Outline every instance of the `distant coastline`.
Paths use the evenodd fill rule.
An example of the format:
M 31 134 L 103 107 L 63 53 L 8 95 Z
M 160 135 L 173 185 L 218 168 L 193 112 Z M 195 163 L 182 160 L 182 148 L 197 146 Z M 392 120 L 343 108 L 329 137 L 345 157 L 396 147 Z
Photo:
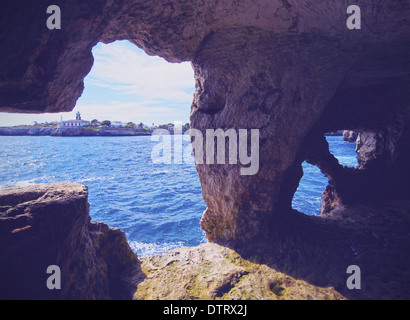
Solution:
M 151 131 L 149 131 L 137 128 L 103 128 L 81 127 L 72 128 L 68 127 L 67 128 L 55 126 L 15 126 L 13 127 L 0 127 L 0 136 L 89 136 L 147 136 L 151 135 Z
M 152 135 L 153 129 L 147 129 L 123 127 L 119 128 L 107 127 L 71 127 L 49 126 L 36 125 L 32 126 L 24 125 L 19 126 L 5 127 L 0 127 L 0 136 L 88 136 L 86 137 L 95 136 L 148 136 Z M 329 132 L 324 135 L 328 136 L 343 136 L 343 129 L 335 132 Z M 171 135 L 173 133 L 173 127 L 168 129 Z

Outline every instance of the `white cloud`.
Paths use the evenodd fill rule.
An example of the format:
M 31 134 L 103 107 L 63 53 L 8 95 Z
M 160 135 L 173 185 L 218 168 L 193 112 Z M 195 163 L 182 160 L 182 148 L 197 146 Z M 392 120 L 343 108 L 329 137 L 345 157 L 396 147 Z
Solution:
M 100 120 L 105 119 L 123 121 L 133 121 L 158 124 L 176 121 L 189 121 L 190 106 L 192 101 L 194 89 L 194 74 L 190 63 L 172 64 L 159 57 L 148 56 L 139 48 L 127 41 L 119 41 L 109 44 L 99 44 L 93 48 L 94 64 L 90 72 L 85 79 L 85 89 L 73 112 L 56 114 L 45 114 L 33 115 L 0 113 L 0 126 L 5 126 L 23 124 L 31 124 L 35 121 L 42 122 L 60 120 L 61 115 L 65 120 L 75 118 L 75 111 L 80 111 L 83 119 L 90 120 L 96 118 Z
M 190 63 L 173 64 L 166 62 L 163 58 L 149 56 L 135 46 L 125 41 L 120 41 L 107 45 L 99 44 L 93 49 L 93 53 L 95 60 L 94 65 L 88 77 L 90 83 L 97 86 L 106 87 L 124 94 L 133 95 L 139 100 L 152 100 L 163 101 L 169 103 L 188 103 L 188 109 L 192 100 L 192 96 L 194 85 L 194 74 Z

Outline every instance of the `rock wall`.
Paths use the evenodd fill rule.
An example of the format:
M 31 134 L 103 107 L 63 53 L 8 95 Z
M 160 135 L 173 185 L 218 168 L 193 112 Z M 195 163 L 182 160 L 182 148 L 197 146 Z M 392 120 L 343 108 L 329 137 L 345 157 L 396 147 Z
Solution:
M 343 140 L 351 143 L 356 142 L 357 136 L 358 138 L 358 133 L 354 131 L 350 130 L 344 130 L 343 133 Z
M 120 229 L 111 228 L 104 224 L 90 222 L 87 187 L 73 183 L 56 183 L 11 189 L 0 190 L 0 299 L 130 299 L 135 288 L 131 280 L 139 271 L 139 261 L 136 255 L 127 244 L 124 233 Z M 50 290 L 47 286 L 47 279 L 53 275 L 47 272 L 47 267 L 57 265 L 61 271 L 60 289 Z

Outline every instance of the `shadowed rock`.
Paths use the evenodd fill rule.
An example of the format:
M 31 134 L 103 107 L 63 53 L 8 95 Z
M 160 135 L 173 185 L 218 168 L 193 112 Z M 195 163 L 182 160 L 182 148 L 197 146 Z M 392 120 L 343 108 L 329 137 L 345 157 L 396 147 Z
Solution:
M 1 267 L 0 278 L 0 299 L 121 299 L 131 298 L 133 289 L 131 278 L 139 272 L 139 262 L 136 255 L 129 247 L 121 230 L 109 227 L 102 223 L 90 223 L 87 187 L 69 182 L 39 185 L 20 188 L 0 190 L 0 263 Z M 61 271 L 61 290 L 49 290 L 46 284 L 47 280 L 51 275 L 46 273 L 49 265 L 58 265 Z

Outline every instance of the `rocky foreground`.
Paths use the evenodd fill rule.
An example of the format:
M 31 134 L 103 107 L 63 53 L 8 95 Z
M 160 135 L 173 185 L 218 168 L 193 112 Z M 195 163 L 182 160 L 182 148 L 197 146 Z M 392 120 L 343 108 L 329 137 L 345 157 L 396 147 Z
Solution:
M 60 183 L 37 185 L 20 188 L 4 189 L 0 191 L 0 299 L 123 299 L 130 298 L 132 294 L 128 277 L 138 271 L 139 261 L 128 245 L 122 230 L 108 227 L 105 223 L 90 223 L 88 193 L 86 186 L 65 182 Z M 49 265 L 57 265 L 61 270 L 61 290 L 49 290 L 46 283 L 49 276 L 46 272 Z
M 128 40 L 148 53 L 175 63 L 189 60 L 194 70 L 195 89 L 190 110 L 190 128 L 197 129 L 205 136 L 208 129 L 259 130 L 259 172 L 243 177 L 240 164 L 206 164 L 205 153 L 195 164 L 207 208 L 202 217 L 201 226 L 210 242 L 232 248 L 244 259 L 269 267 L 322 288 L 332 287 L 348 298 L 410 298 L 410 58 L 410 25 L 408 21 L 410 6 L 409 0 L 359 1 L 361 28 L 352 30 L 347 25 L 351 1 L 304 0 L 167 0 L 145 0 L 55 1 L 62 8 L 62 30 L 49 30 L 46 26 L 48 1 L 0 1 L 0 26 L 2 41 L 0 65 L 0 112 L 53 113 L 73 110 L 84 89 L 84 79 L 93 65 L 92 48 L 99 42 L 108 43 L 118 40 Z M 87 209 L 85 188 L 77 186 L 52 186 L 50 192 L 44 187 L 2 192 L 0 201 L 2 208 L 0 246 L 2 296 L 33 297 L 108 298 L 123 296 L 131 298 L 149 283 L 142 280 L 138 260 L 127 247 L 124 236 L 102 224 L 90 224 Z M 303 175 L 302 165 L 305 161 L 318 167 L 330 182 L 322 196 L 321 217 L 307 217 L 292 210 L 292 199 Z M 341 130 L 349 130 L 360 134 L 357 140 L 358 167 L 353 168 L 342 166 L 331 152 L 324 134 Z M 60 293 L 44 291 L 45 269 L 49 264 L 61 264 L 64 286 Z M 238 282 L 225 280 L 212 282 L 211 291 L 225 281 L 232 283 L 215 293 L 215 297 L 233 294 L 252 272 L 245 268 Z M 359 265 L 362 275 L 361 290 L 346 289 L 346 271 L 349 265 Z M 151 296 L 149 292 L 165 292 L 170 278 L 140 297 Z M 145 269 L 146 281 L 154 273 Z M 139 279 L 141 287 L 134 282 L 120 279 Z M 186 284 L 196 288 L 194 277 Z M 153 281 L 165 275 L 158 271 Z M 169 266 L 181 269 L 178 261 Z M 152 262 L 155 268 L 164 264 Z M 283 284 L 286 293 L 292 290 Z
M 407 244 L 410 239 L 409 212 L 400 208 L 409 204 L 399 202 L 387 204 L 377 210 L 369 207 L 349 208 L 334 212 L 323 218 L 307 217 L 296 213 L 292 222 L 274 237 L 236 248 L 209 243 L 194 247 L 177 248 L 163 254 L 140 258 L 131 250 L 122 231 L 102 223 L 90 222 L 87 187 L 75 183 L 64 182 L 0 190 L 0 299 L 249 299 L 401 299 L 410 297 L 410 280 L 407 272 L 410 260 Z M 345 269 L 350 265 L 359 265 L 362 271 L 361 290 L 351 290 L 346 287 L 347 274 Z M 47 268 L 51 265 L 61 268 L 61 290 L 50 290 L 47 286 Z M 329 226 L 335 231 L 328 234 Z
M 122 231 L 102 223 L 90 223 L 87 187 L 75 183 L 64 182 L 0 190 L 0 263 L 1 267 L 0 280 L 0 299 L 200 299 L 339 299 L 344 298 L 332 288 L 320 288 L 277 271 L 270 267 L 243 259 L 240 255 L 231 249 L 216 244 L 208 243 L 192 248 L 179 248 L 160 255 L 143 258 L 139 261 L 136 254 L 129 247 Z M 46 271 L 49 265 L 57 265 L 61 270 L 61 290 L 51 290 L 47 288 L 46 282 L 49 275 Z
M 163 254 L 141 258 L 141 265 L 144 276 L 134 295 L 134 299 L 140 300 L 144 299 L 173 300 L 190 299 L 212 300 L 216 299 L 229 300 L 334 300 L 346 299 L 332 287 L 320 287 L 288 275 L 265 264 L 257 263 L 243 258 L 232 249 L 212 243 L 206 243 L 196 247 L 187 247 L 175 249 Z

